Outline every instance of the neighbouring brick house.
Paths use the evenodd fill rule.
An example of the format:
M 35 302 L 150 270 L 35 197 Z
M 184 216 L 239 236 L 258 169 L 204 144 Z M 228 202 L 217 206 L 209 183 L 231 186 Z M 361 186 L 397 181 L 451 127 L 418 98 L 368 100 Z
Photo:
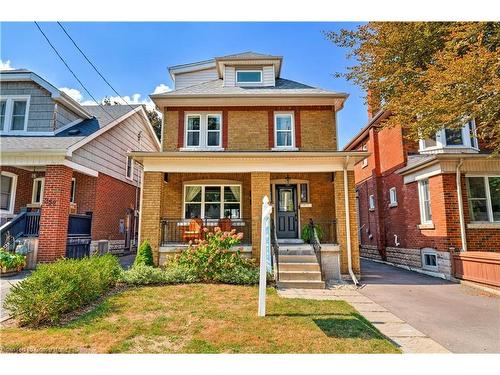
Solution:
M 355 175 L 359 217 L 361 256 L 388 262 L 449 279 L 453 277 L 500 286 L 500 158 L 494 157 L 474 135 L 476 126 L 473 120 L 466 123 L 462 129 L 456 130 L 444 129 L 430 139 L 414 142 L 405 138 L 401 127 L 382 128 L 383 121 L 391 115 L 388 111 L 381 110 L 370 117 L 368 124 L 345 146 L 344 150 L 367 150 L 371 156 L 355 165 Z
M 11 70 L 0 72 L 1 220 L 1 239 L 3 245 L 7 233 L 26 242 L 31 249 L 30 264 L 52 261 L 60 257 L 81 255 L 81 251 L 88 252 L 89 248 L 95 248 L 101 240 L 101 248 L 113 251 L 129 250 L 133 246 L 138 223 L 136 219 L 138 206 L 141 169 L 126 153 L 133 150 L 158 151 L 160 146 L 143 107 L 138 105 L 83 106 L 33 72 L 25 70 Z
M 285 272 L 285 264 L 280 270 L 280 278 L 307 287 L 322 287 L 329 271 L 349 276 L 349 263 L 353 263 L 350 272 L 359 275 L 359 265 L 353 171 L 354 163 L 367 155 L 362 152 L 342 152 L 337 150 L 337 115 L 348 95 L 316 88 L 281 77 L 282 57 L 249 52 L 171 67 L 169 71 L 176 88 L 170 92 L 150 96 L 163 114 L 162 152 L 131 153 L 144 168 L 140 233 L 140 239 L 149 241 L 153 247 L 155 262 L 162 264 L 168 255 L 182 250 L 188 241 L 200 236 L 200 226 L 211 230 L 217 225 L 243 233 L 243 248 L 247 255 L 259 258 L 262 199 L 268 195 L 274 207 L 273 214 L 278 242 L 282 252 L 294 255 L 312 248 L 301 241 L 301 233 L 311 218 L 321 231 L 322 255 L 324 261 L 330 258 L 340 260 L 336 267 L 329 263 L 311 277 Z M 304 262 L 315 262 L 305 255 Z M 318 269 L 318 265 L 310 264 L 310 269 Z

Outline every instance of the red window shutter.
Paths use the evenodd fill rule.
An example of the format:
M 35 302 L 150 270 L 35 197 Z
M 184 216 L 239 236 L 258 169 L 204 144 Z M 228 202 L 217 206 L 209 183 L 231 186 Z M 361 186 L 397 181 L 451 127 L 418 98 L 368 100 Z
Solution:
M 223 120 L 222 127 L 222 145 L 225 150 L 228 146 L 228 112 L 227 110 L 223 110 L 222 116 Z
M 274 146 L 274 112 L 271 110 L 269 110 L 268 113 L 268 133 L 269 147 L 271 150 Z
M 178 113 L 178 148 L 180 148 L 184 147 L 184 112 L 183 110 L 179 110 Z
M 301 127 L 300 110 L 296 109 L 294 112 L 295 122 L 295 146 L 298 148 L 302 147 L 301 146 Z

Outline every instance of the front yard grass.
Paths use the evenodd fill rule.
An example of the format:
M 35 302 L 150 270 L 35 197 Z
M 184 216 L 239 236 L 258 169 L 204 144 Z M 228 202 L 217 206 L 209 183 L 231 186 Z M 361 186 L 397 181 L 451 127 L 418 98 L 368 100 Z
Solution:
M 0 330 L 1 351 L 8 352 L 162 353 L 398 353 L 398 349 L 386 339 L 348 304 L 341 301 L 326 301 L 280 298 L 273 288 L 268 289 L 267 316 L 263 318 L 256 317 L 258 289 L 254 287 L 208 284 L 192 284 L 133 288 L 110 297 L 92 311 L 63 326 L 37 329 L 13 328 L 4 328 Z

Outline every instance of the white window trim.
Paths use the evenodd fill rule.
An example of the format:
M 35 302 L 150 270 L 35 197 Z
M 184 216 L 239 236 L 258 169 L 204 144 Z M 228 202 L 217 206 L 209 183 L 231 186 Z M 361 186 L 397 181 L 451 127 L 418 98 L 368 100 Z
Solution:
M 397 191 L 396 187 L 393 187 L 389 189 L 389 207 L 395 207 L 398 205 L 397 192 Z
M 263 70 L 261 69 L 254 69 L 250 70 L 244 69 L 236 69 L 235 72 L 235 81 L 237 85 L 247 85 L 262 84 L 263 82 Z M 260 73 L 260 81 L 239 81 L 238 78 L 238 74 L 239 72 L 256 73 Z
M 70 192 L 70 203 L 75 203 L 76 193 L 76 178 L 72 178 L 72 187 L 73 187 Z
M 44 191 L 45 179 L 44 177 L 41 177 L 33 179 L 32 190 L 32 196 L 31 203 L 34 204 L 41 205 L 43 201 Z M 35 201 L 36 193 L 35 186 L 36 188 L 36 183 L 37 181 L 41 181 L 41 185 L 40 200 L 39 202 Z
M 491 177 L 500 177 L 500 175 L 471 175 L 467 174 L 465 178 L 474 177 L 484 178 L 486 199 L 487 207 L 488 221 L 471 221 L 471 223 L 500 223 L 500 221 L 494 221 L 492 204 L 491 197 L 491 193 L 488 179 Z M 471 199 L 469 195 L 470 193 L 468 179 L 467 182 L 467 199 L 469 207 L 470 212 L 472 213 L 471 204 L 470 206 Z
M 292 112 L 275 112 L 274 115 L 274 149 L 279 150 L 296 150 L 295 131 L 295 122 L 294 113 Z M 290 116 L 291 118 L 291 128 L 292 144 L 289 146 L 279 146 L 277 143 L 278 139 L 277 138 L 278 129 L 277 131 L 277 118 L 280 116 L 285 116 L 283 115 Z
M 464 126 L 461 129 L 463 144 L 461 145 L 448 145 L 446 142 L 446 134 L 444 128 L 440 130 L 436 133 L 436 146 L 426 147 L 424 138 L 419 140 L 419 152 L 424 151 L 429 151 L 447 149 L 473 149 L 479 151 L 478 141 L 476 137 L 474 142 L 472 138 L 471 134 L 477 135 L 476 130 L 475 119 L 466 122 Z M 477 146 L 473 144 L 476 142 Z
M 29 112 L 30 102 L 30 95 L 0 95 L 0 100 L 6 100 L 5 119 L 4 128 L 0 130 L 0 134 L 8 134 L 10 135 L 23 134 L 27 132 Z M 23 130 L 11 130 L 12 124 L 13 102 L 17 100 L 26 100 L 26 106 L 25 113 L 24 126 Z
M 184 147 L 179 150 L 182 151 L 218 151 L 223 150 L 222 141 L 223 143 L 223 120 L 222 113 L 204 112 L 195 112 L 197 113 L 186 112 L 184 118 Z M 199 142 L 199 146 L 191 146 L 187 144 L 188 140 L 188 132 L 198 132 L 196 131 L 188 130 L 188 117 L 194 117 L 197 116 L 200 118 Z M 215 146 L 209 146 L 208 143 L 208 118 L 209 116 L 219 117 L 220 125 L 219 131 L 215 131 L 211 130 L 210 132 L 219 132 L 219 145 Z
M 134 167 L 135 162 L 133 158 L 127 155 L 126 157 L 125 164 L 125 178 L 128 180 L 133 181 L 134 179 Z M 131 163 L 130 176 L 128 174 L 128 163 L 129 159 L 131 159 Z M 131 152 L 130 150 L 126 152 Z
M 221 207 L 220 212 L 220 219 L 224 218 L 224 188 L 232 186 L 238 186 L 240 190 L 240 198 L 239 202 L 227 202 L 228 204 L 239 203 L 240 207 L 240 218 L 232 218 L 232 220 L 239 220 L 243 219 L 243 205 L 242 200 L 243 194 L 242 185 L 233 183 L 229 184 L 212 183 L 202 184 L 196 184 L 190 183 L 184 185 L 183 189 L 182 206 L 183 210 L 182 217 L 184 220 L 188 220 L 191 218 L 186 218 L 186 204 L 193 203 L 197 204 L 201 204 L 200 215 L 200 219 L 205 219 L 205 189 L 207 186 L 211 187 L 216 186 L 221 188 L 221 202 L 208 202 L 211 203 L 220 203 Z M 201 202 L 187 202 L 185 201 L 187 187 L 191 187 L 194 186 L 199 186 L 202 188 L 201 193 Z M 219 220 L 217 219 L 207 219 L 210 220 Z
M 428 178 L 424 178 L 426 179 L 422 179 L 417 182 L 418 186 L 418 191 L 419 203 L 420 211 L 421 225 L 433 225 L 432 216 L 432 210 L 430 192 L 430 182 Z M 429 207 L 431 216 L 431 220 L 427 220 L 425 216 L 424 197 L 424 193 L 423 186 L 426 181 L 429 187 Z
M 437 252 L 434 250 L 429 248 L 425 248 L 421 250 L 421 256 L 422 268 L 431 271 L 438 271 L 438 259 Z M 428 255 L 435 256 L 436 262 L 436 266 L 426 265 L 425 262 L 425 255 Z
M 10 199 L 9 210 L 5 210 L 1 209 L 0 212 L 2 214 L 7 214 L 11 215 L 14 213 L 15 199 L 16 195 L 17 183 L 18 176 L 15 174 L 10 172 L 4 171 L 2 171 L 1 174 L 6 176 L 12 178 L 11 194 Z
M 375 209 L 375 198 L 373 194 L 370 194 L 368 198 L 368 205 L 369 211 L 374 211 Z

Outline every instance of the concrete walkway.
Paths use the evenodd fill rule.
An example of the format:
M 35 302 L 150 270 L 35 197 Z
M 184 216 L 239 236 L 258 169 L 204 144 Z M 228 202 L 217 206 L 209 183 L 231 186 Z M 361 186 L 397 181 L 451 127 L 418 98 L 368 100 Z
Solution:
M 8 293 L 12 287 L 12 286 L 16 284 L 28 276 L 32 271 L 25 270 L 16 275 L 10 276 L 2 276 L 0 279 L 0 322 L 1 322 L 9 318 L 9 314 L 3 307 L 3 302 Z
M 364 296 L 372 300 L 454 353 L 500 353 L 500 297 L 471 287 L 387 265 L 363 259 L 361 264 L 362 282 L 364 286 L 358 290 Z
M 277 290 L 280 296 L 286 298 L 296 298 L 326 300 L 341 300 L 347 302 L 352 306 L 371 323 L 384 335 L 396 344 L 401 349 L 403 353 L 449 353 L 449 351 L 442 346 L 384 308 L 361 294 L 352 286 L 347 285 L 343 287 L 335 287 L 323 290 L 303 289 L 285 289 Z

